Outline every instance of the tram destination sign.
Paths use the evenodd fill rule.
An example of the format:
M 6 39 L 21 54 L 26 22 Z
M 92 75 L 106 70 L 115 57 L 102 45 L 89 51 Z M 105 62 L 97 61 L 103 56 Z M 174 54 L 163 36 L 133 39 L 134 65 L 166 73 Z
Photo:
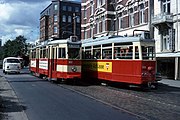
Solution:
M 71 48 L 80 48 L 81 46 L 77 44 L 68 44 L 68 47 Z

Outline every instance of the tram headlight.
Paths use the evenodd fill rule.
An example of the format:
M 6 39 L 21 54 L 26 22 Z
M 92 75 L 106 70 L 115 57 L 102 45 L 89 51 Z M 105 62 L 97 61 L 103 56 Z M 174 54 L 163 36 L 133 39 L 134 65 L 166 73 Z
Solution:
M 74 66 L 70 69 L 74 72 L 78 71 L 77 70 L 77 67 L 75 66 Z

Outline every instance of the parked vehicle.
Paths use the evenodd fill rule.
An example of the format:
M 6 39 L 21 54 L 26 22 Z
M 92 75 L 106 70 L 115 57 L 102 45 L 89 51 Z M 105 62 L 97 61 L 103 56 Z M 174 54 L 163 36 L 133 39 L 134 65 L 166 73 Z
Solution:
M 161 81 L 162 79 L 161 73 L 158 73 L 157 71 L 156 76 L 156 81 Z
M 3 73 L 7 74 L 8 73 L 20 73 L 21 68 L 21 64 L 19 59 L 15 57 L 6 57 L 8 58 L 4 58 L 3 63 Z
M 21 64 L 21 68 L 25 67 L 24 66 L 24 62 L 23 58 L 18 57 L 17 59 L 19 60 Z

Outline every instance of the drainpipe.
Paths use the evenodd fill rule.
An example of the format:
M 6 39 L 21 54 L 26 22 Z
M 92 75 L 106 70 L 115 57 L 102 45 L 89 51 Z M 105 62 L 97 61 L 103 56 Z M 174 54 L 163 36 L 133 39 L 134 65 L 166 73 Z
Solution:
M 177 49 L 174 51 L 178 51 L 178 36 L 179 32 L 178 25 L 178 13 L 179 15 L 178 10 L 178 0 L 176 0 L 176 34 L 177 32 L 176 37 L 175 44 L 176 42 L 175 46 L 176 45 L 175 49 Z M 177 80 L 179 76 L 179 65 L 178 64 L 179 60 L 178 59 L 180 58 L 176 57 L 175 60 L 175 80 Z
M 154 16 L 154 0 L 149 0 L 148 5 L 149 11 L 148 12 L 149 24 L 150 38 L 154 38 L 154 32 L 152 24 L 152 16 Z

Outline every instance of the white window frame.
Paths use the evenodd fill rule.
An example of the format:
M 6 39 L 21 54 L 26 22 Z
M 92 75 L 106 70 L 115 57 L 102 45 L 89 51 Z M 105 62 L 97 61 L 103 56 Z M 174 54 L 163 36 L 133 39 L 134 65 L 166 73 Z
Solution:
M 165 0 L 163 1 L 162 2 L 162 12 L 164 13 L 170 13 L 171 11 L 171 0 Z M 169 12 L 168 11 L 168 4 L 170 4 Z M 164 7 L 165 7 L 165 8 L 164 9 Z

